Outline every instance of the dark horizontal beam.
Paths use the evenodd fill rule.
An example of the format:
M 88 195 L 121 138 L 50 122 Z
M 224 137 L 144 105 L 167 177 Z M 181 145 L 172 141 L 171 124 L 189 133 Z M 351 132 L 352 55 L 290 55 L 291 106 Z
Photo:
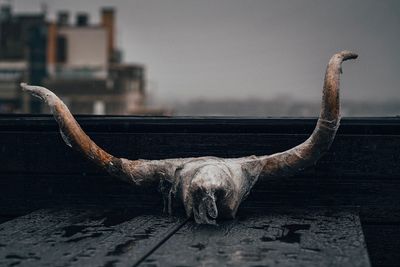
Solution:
M 165 133 L 270 133 L 303 134 L 310 133 L 315 125 L 317 118 L 294 118 L 286 117 L 282 118 L 256 117 L 152 117 L 120 116 L 108 116 L 76 115 L 78 121 L 85 130 L 92 132 L 131 132 L 140 133 L 144 132 Z M 339 134 L 400 134 L 400 117 L 374 117 L 366 118 L 343 118 L 339 130 Z M 0 131 L 55 131 L 59 128 L 51 115 L 0 115 Z

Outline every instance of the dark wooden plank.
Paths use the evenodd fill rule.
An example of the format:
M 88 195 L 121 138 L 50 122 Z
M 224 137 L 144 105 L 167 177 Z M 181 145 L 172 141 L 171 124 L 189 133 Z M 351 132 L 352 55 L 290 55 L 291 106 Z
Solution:
M 290 117 L 270 117 L 266 116 L 260 117 L 184 117 L 186 116 L 172 117 L 108 116 L 76 115 L 75 117 L 85 130 L 96 132 L 157 132 L 161 133 L 172 132 L 198 133 L 202 132 L 215 133 L 291 133 L 299 134 L 312 131 L 318 118 Z M 386 134 L 400 131 L 400 118 L 398 117 L 374 117 L 342 118 L 339 132 L 347 134 Z M 0 114 L 0 131 L 54 131 L 59 129 L 52 115 Z
M 134 220 L 125 223 L 113 228 L 113 231 L 107 236 L 94 242 L 90 246 L 77 243 L 77 249 L 69 250 L 70 255 L 64 266 L 131 266 L 143 257 L 150 251 L 158 246 L 165 238 L 174 233 L 185 223 L 185 219 L 163 215 L 150 215 L 148 216 L 142 216 L 143 223 L 141 224 Z
M 108 208 L 148 208 L 159 207 L 158 210 L 162 210 L 163 205 L 161 195 L 157 192 L 157 188 L 146 189 L 134 187 L 109 176 L 100 177 L 76 175 L 18 175 L 12 176 L 8 175 L 4 176 L 0 175 L 0 214 L 23 214 L 35 209 L 61 207 L 89 207 L 94 206 Z
M 165 236 L 174 231 L 184 222 L 180 219 L 162 215 L 148 214 L 148 211 L 126 210 L 115 210 L 111 211 L 93 210 L 89 211 L 81 210 L 61 210 L 57 212 L 39 211 L 28 216 L 24 216 L 4 224 L 1 233 L 0 262 L 1 266 L 16 264 L 23 266 L 100 266 L 104 265 L 123 266 L 136 261 L 157 245 Z
M 107 208 L 125 208 L 156 207 L 155 210 L 161 211 L 163 206 L 161 195 L 156 188 L 148 189 L 136 188 L 107 176 L 92 176 L 58 175 L 54 176 L 40 175 L 17 175 L 7 179 L 10 175 L 4 177 L 0 176 L 0 191 L 4 191 L 0 196 L 0 209 L 2 213 L 18 212 L 23 213 L 33 209 L 60 206 L 69 206 L 82 207 L 95 206 Z M 347 206 L 351 205 L 360 207 L 361 214 L 363 221 L 388 222 L 400 222 L 400 181 L 390 180 L 365 180 L 340 177 L 336 178 L 332 177 L 318 178 L 303 176 L 290 177 L 292 178 L 267 181 L 256 184 L 247 200 L 241 206 L 267 210 L 272 206 Z
M 222 223 L 218 226 L 200 225 L 189 223 L 184 226 L 155 252 L 142 262 L 141 266 L 369 266 L 369 261 L 359 219 L 355 211 L 315 210 L 293 210 L 291 211 L 272 211 L 266 214 L 248 214 L 235 221 L 229 221 Z
M 400 260 L 400 223 L 398 224 L 363 224 L 363 229 L 368 250 L 372 266 L 376 267 L 385 266 L 399 266 Z
M 4 223 L 0 225 L 0 266 L 10 266 L 19 265 L 22 263 L 27 266 L 35 265 L 40 258 L 35 250 L 27 252 L 25 249 L 31 244 L 36 247 L 41 245 L 49 234 L 54 231 L 62 229 L 82 219 L 82 218 L 91 214 L 89 211 L 75 210 L 67 209 L 69 210 L 40 210 Z
M 93 139 L 106 149 L 119 156 L 131 158 L 144 158 L 155 159 L 159 158 L 212 155 L 226 157 L 233 157 L 254 154 L 260 155 L 272 153 L 286 149 L 304 141 L 311 132 L 315 124 L 315 119 L 285 119 L 205 118 L 201 119 L 185 118 L 89 117 L 79 117 L 83 127 Z M 3 165 L 0 168 L 0 173 L 75 173 L 100 173 L 95 167 L 85 161 L 65 145 L 59 135 L 57 126 L 52 117 L 46 116 L 0 116 L 0 135 L 2 142 L 0 146 Z M 335 142 L 329 152 L 310 173 L 319 176 L 329 173 L 337 175 L 350 175 L 357 174 L 363 178 L 377 175 L 399 179 L 399 168 L 397 163 L 400 159 L 397 146 L 392 145 L 400 142 L 400 118 L 377 118 L 373 119 L 344 119 Z
M 224 157 L 235 157 L 276 153 L 294 146 L 305 140 L 309 134 L 245 134 L 181 133 L 88 133 L 102 147 L 116 156 L 134 159 L 140 158 L 157 159 L 179 157 L 191 157 L 209 155 Z M 0 148 L 2 152 L 1 156 L 4 163 L 0 168 L 0 173 L 9 174 L 31 173 L 46 174 L 101 174 L 102 172 L 64 144 L 58 132 L 0 132 L 1 143 Z M 399 147 L 392 145 L 400 143 L 400 135 L 338 135 L 327 155 L 322 158 L 314 168 L 308 169 L 305 173 L 318 177 L 323 177 L 328 173 L 338 176 L 352 176 L 366 178 L 379 176 L 388 179 L 400 180 L 398 163 L 400 159 Z
M 17 242 L 17 241 L 32 237 L 34 235 L 40 235 L 44 233 L 62 225 L 69 224 L 76 220 L 78 220 L 83 216 L 87 215 L 87 212 L 78 211 L 69 209 L 62 210 L 46 209 L 42 209 L 14 219 L 6 222 L 0 225 L 0 242 L 2 245 L 2 251 L 4 251 L 4 247 L 11 242 Z

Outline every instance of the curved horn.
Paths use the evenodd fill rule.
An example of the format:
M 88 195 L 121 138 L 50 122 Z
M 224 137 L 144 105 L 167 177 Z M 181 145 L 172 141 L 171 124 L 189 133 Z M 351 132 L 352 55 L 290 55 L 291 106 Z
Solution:
M 285 176 L 290 175 L 298 171 L 314 164 L 329 148 L 333 141 L 340 122 L 340 109 L 339 90 L 341 67 L 341 63 L 344 61 L 357 58 L 357 54 L 347 51 L 343 51 L 332 56 L 328 64 L 326 71 L 323 89 L 323 94 L 321 112 L 315 129 L 310 137 L 303 143 L 293 148 L 283 152 L 267 156 L 260 157 L 263 167 L 261 174 L 263 176 Z
M 35 96 L 43 100 L 50 108 L 59 126 L 61 134 L 67 145 L 78 151 L 90 160 L 108 172 L 124 181 L 138 185 L 149 184 L 159 181 L 160 175 L 168 175 L 172 163 L 167 160 L 161 161 L 139 160 L 129 160 L 122 158 L 118 158 L 108 153 L 94 143 L 81 128 L 65 104 L 51 91 L 43 87 L 35 86 L 31 86 L 21 82 L 21 87 L 26 91 Z

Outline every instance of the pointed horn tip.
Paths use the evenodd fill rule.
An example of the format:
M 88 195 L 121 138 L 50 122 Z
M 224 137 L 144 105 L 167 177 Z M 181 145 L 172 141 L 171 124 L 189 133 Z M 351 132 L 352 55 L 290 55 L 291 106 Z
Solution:
M 32 96 L 37 97 L 42 100 L 45 101 L 47 101 L 45 102 L 50 105 L 54 102 L 49 101 L 51 100 L 57 100 L 58 98 L 55 94 L 46 88 L 39 86 L 28 85 L 27 83 L 20 83 L 20 85 L 22 88 L 22 90 L 27 92 L 31 94 Z
M 36 91 L 35 88 L 36 90 L 36 86 L 28 85 L 27 83 L 23 82 L 21 83 L 20 84 L 20 85 L 23 91 L 28 91 L 26 92 L 32 93 Z
M 24 90 L 25 92 L 25 90 L 29 90 L 28 87 L 29 85 L 27 83 L 23 82 L 21 83 L 20 84 L 20 85 L 23 91 Z
M 32 94 L 48 94 L 47 96 L 53 95 L 53 93 L 48 89 L 44 87 L 39 86 L 29 85 L 26 83 L 20 83 L 20 85 L 23 91 L 26 91 Z
M 358 54 L 355 53 L 350 51 L 345 50 L 343 51 L 342 51 L 336 54 L 337 55 L 344 61 L 351 59 L 355 59 L 358 58 Z

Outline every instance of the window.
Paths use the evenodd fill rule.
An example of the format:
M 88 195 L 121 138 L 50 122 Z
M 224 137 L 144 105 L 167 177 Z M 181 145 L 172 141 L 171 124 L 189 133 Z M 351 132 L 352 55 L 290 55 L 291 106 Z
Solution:
M 65 36 L 60 35 L 60 36 L 57 37 L 57 63 L 66 63 L 67 59 L 67 40 Z

